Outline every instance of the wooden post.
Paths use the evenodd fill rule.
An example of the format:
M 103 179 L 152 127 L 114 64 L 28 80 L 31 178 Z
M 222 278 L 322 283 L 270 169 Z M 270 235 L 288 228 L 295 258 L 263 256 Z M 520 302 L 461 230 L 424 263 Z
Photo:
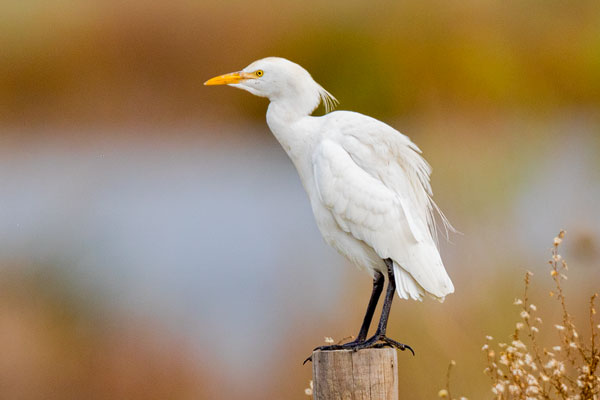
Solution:
M 324 351 L 315 351 L 312 356 L 313 364 L 313 386 L 314 400 L 398 400 L 398 384 L 397 351 L 392 348 L 381 348 L 377 349 L 367 349 L 356 351 L 346 350 Z

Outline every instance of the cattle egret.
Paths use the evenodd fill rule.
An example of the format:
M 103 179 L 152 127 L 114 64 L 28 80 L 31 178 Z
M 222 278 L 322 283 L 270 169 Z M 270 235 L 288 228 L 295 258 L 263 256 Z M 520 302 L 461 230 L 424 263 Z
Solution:
M 384 123 L 356 112 L 344 111 L 329 112 L 338 103 L 334 97 L 314 80 L 304 68 L 284 58 L 270 57 L 253 62 L 241 71 L 218 76 L 206 81 L 204 85 L 228 85 L 270 100 L 266 116 L 268 126 L 295 166 L 309 198 L 318 227 L 326 242 L 358 267 L 369 273 L 373 279 L 373 289 L 364 319 L 356 340 L 345 344 L 318 347 L 314 350 L 361 349 L 388 345 L 403 350 L 412 348 L 386 337 L 386 327 L 395 291 L 400 298 L 420 300 L 426 295 L 441 300 L 454 291 L 453 283 L 445 270 L 436 243 L 437 233 L 434 213 L 438 212 L 447 230 L 451 227 L 432 199 L 432 192 L 429 180 L 431 168 L 420 155 L 420 149 L 406 136 Z M 388 276 L 388 284 L 380 320 L 375 334 L 367 340 L 367 335 L 385 280 L 384 276 Z M 322 101 L 327 113 L 322 116 L 310 116 Z

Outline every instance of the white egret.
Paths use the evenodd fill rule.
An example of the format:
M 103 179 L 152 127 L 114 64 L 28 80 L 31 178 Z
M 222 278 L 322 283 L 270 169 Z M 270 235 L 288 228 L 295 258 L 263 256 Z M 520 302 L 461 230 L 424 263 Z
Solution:
M 359 349 L 388 345 L 412 351 L 411 347 L 386 337 L 386 327 L 394 292 L 404 299 L 422 299 L 426 294 L 441 300 L 454 291 L 453 284 L 444 267 L 436 243 L 437 230 L 434 213 L 438 212 L 446 228 L 450 226 L 433 201 L 429 177 L 431 168 L 421 156 L 419 148 L 406 136 L 384 123 L 356 112 L 344 111 L 329 112 L 338 101 L 313 79 L 304 68 L 284 58 L 270 57 L 253 62 L 241 71 L 218 76 L 206 81 L 204 85 L 229 85 L 270 100 L 266 116 L 268 126 L 295 166 L 309 198 L 318 227 L 326 242 L 360 268 L 365 270 L 373 277 L 373 289 L 364 319 L 356 340 L 342 345 L 322 346 L 316 349 L 326 350 L 341 349 Z M 385 281 L 384 274 L 389 279 L 381 317 L 375 334 L 367 339 L 368 330 Z M 322 116 L 310 116 L 322 101 L 328 113 Z

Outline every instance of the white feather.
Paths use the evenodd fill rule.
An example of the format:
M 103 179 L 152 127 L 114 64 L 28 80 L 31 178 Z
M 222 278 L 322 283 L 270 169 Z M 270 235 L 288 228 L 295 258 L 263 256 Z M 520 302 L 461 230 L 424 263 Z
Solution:
M 265 73 L 260 79 L 254 78 L 232 85 L 270 99 L 267 115 L 268 125 L 295 165 L 309 197 L 318 227 L 326 241 L 355 264 L 372 274 L 376 271 L 386 272 L 385 259 L 393 259 L 398 295 L 402 298 L 422 299 L 425 294 L 440 299 L 455 290 L 445 269 L 436 245 L 437 231 L 434 212 L 438 212 L 446 229 L 453 229 L 433 201 L 429 177 L 432 169 L 420 155 L 420 150 L 409 138 L 382 122 L 355 112 L 336 111 L 317 118 L 309 115 L 322 101 L 329 112 L 338 101 L 317 83 L 304 68 L 285 59 L 271 57 L 252 63 L 242 71 L 248 74 L 260 69 Z

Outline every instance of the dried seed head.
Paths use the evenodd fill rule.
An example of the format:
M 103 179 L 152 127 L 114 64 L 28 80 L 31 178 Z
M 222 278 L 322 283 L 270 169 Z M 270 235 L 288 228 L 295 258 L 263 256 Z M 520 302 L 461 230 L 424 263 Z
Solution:
M 520 330 L 524 327 L 524 323 L 520 322 L 517 322 L 515 326 L 516 328 L 516 330 Z
M 308 396 L 312 396 L 313 394 L 313 380 L 310 380 L 309 383 L 309 387 L 304 390 L 305 394 Z
M 505 388 L 505 386 L 503 383 L 499 382 L 492 388 L 492 390 L 495 394 L 499 394 L 504 392 Z
M 561 386 L 561 390 L 565 393 L 568 391 L 568 388 L 565 383 L 561 383 L 560 388 Z
M 589 374 L 590 370 L 588 365 L 584 365 L 581 369 L 581 372 L 585 374 Z
M 539 388 L 536 386 L 529 386 L 526 391 L 526 393 L 528 396 L 537 395 L 539 392 Z M 532 399 L 537 399 L 537 397 L 529 397 Z
M 518 340 L 514 340 L 513 342 L 512 340 L 512 345 L 517 348 L 522 349 L 526 349 L 526 347 L 524 343 L 522 341 Z

